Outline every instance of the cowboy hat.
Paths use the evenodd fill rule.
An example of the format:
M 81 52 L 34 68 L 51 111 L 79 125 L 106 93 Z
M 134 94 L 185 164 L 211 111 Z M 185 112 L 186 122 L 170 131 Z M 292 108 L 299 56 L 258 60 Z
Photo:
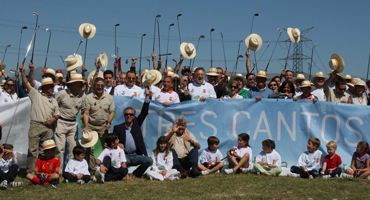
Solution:
M 316 77 L 320 78 L 324 78 L 324 81 L 328 80 L 326 79 L 328 78 L 324 76 L 323 72 L 319 71 L 320 72 L 317 72 L 315 76 L 311 78 L 311 82 L 314 83 L 316 82 L 314 81 Z
M 305 78 L 304 74 L 298 74 L 297 77 L 296 76 L 293 80 L 294 84 L 297 80 L 305 80 Z
M 357 81 L 355 85 L 356 86 L 362 86 L 366 87 L 366 83 L 362 80 L 361 79 Z
M 75 70 L 71 71 L 70 72 L 71 76 L 73 74 L 77 74 L 77 71 Z
M 183 42 L 180 46 L 180 51 L 183 56 L 188 59 L 193 59 L 196 55 L 196 50 L 195 46 L 191 43 L 189 43 Z
M 105 52 L 101 52 L 99 55 L 99 58 L 98 56 L 97 60 L 99 64 L 100 67 L 101 65 L 104 69 L 104 72 L 107 68 L 108 64 L 108 58 L 106 53 Z
M 6 67 L 6 65 L 2 64 L 2 61 L 0 59 L 0 71 L 5 69 Z
M 144 86 L 148 86 L 157 84 L 162 78 L 162 74 L 157 70 L 149 70 L 143 77 L 142 81 Z
M 144 69 L 141 73 L 141 75 L 139 76 L 143 77 L 149 70 L 148 69 Z
M 53 80 L 54 79 L 47 77 L 49 78 L 46 78 L 42 79 L 41 84 L 41 86 L 39 86 L 38 90 L 42 90 L 42 88 L 44 85 L 48 85 L 51 84 L 55 86 L 56 85 Z
M 208 73 L 205 74 L 208 76 L 222 76 L 219 74 L 217 74 L 217 69 L 212 67 L 210 68 Z
M 172 67 L 168 66 L 167 68 L 167 72 L 168 71 L 174 72 L 173 71 Z
M 259 70 L 257 74 L 255 74 L 257 75 L 253 77 L 255 81 L 257 76 L 258 77 L 266 78 L 267 81 L 271 79 L 269 78 L 268 78 L 265 71 L 263 70 Z
M 168 76 L 172 77 L 175 73 L 171 71 L 169 71 L 167 72 L 167 76 Z
M 345 75 L 344 79 L 352 80 L 350 79 L 352 79 L 351 75 L 347 75 L 349 74 Z
M 329 65 L 332 70 L 337 70 L 338 74 L 339 73 L 343 72 L 345 65 L 345 63 L 342 57 L 338 54 L 335 53 L 331 55 L 331 58 L 329 62 Z
M 171 77 L 172 79 L 176 78 L 180 78 L 178 74 L 173 74 Z
M 257 34 L 253 33 L 251 34 L 245 39 L 245 43 L 248 49 L 250 49 L 252 51 L 257 51 L 261 48 L 263 43 L 262 38 Z
M 299 29 L 298 28 L 294 28 L 294 29 L 289 27 L 287 30 L 288 35 L 291 41 L 291 42 L 296 43 L 298 43 L 300 41 L 301 37 L 301 33 Z
M 43 149 L 44 150 L 55 148 L 57 147 L 54 141 L 55 140 L 49 139 L 51 140 L 47 140 L 42 143 Z
M 302 87 L 310 87 L 311 88 L 311 92 L 315 90 L 315 86 L 312 86 L 310 82 L 311 81 L 305 80 L 304 80 L 301 85 L 302 86 L 300 86 L 296 89 L 301 90 L 302 90 Z
M 84 83 L 87 81 L 84 80 L 82 75 L 80 74 L 71 74 L 71 78 L 69 82 L 67 82 L 68 84 L 80 81 L 80 82 Z
M 348 86 L 354 87 L 357 83 L 358 82 L 362 80 L 359 78 L 352 78 L 350 83 L 347 83 Z
M 248 83 L 247 79 L 245 79 L 243 75 L 240 73 L 236 73 L 238 74 L 234 74 L 236 75 L 231 77 L 229 82 L 231 82 L 236 79 L 239 78 L 237 79 L 242 79 L 243 83 L 243 87 L 244 86 Z
M 63 74 L 61 73 L 56 73 L 56 77 L 59 78 L 63 78 Z
M 79 28 L 79 32 L 82 37 L 86 39 L 90 39 L 95 36 L 96 31 L 96 27 L 92 24 L 88 23 L 85 23 L 81 24 Z
M 93 132 L 85 131 L 87 132 L 82 133 L 82 136 L 79 140 L 80 145 L 85 148 L 89 148 L 94 146 L 97 142 L 99 138 L 98 135 L 99 134 L 95 131 L 91 131 Z
M 89 75 L 87 79 L 88 83 L 91 85 L 95 84 L 92 82 L 95 74 L 96 72 L 96 70 L 93 70 Z M 99 71 L 97 77 L 105 78 L 104 77 L 103 72 L 101 71 Z
M 43 74 L 49 74 L 53 75 L 52 78 L 55 83 L 57 78 L 56 75 L 55 70 L 50 68 L 48 68 L 44 71 L 46 72 L 42 72 L 40 73 L 42 77 L 43 76 L 45 75 Z
M 331 72 L 327 75 L 331 75 L 334 71 L 335 70 L 331 70 Z M 338 71 L 337 76 L 341 76 L 341 72 L 340 74 Z
M 75 53 L 70 55 L 65 59 L 65 61 L 67 68 L 67 72 L 73 71 L 78 69 L 79 68 L 83 65 L 82 57 L 79 54 Z

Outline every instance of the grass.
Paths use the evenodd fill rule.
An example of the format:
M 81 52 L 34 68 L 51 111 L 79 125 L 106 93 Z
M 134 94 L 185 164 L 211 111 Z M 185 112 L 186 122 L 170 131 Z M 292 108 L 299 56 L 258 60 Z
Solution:
M 150 181 L 145 178 L 137 179 L 132 182 L 123 181 L 111 182 L 107 182 L 103 184 L 92 183 L 81 185 L 69 183 L 70 184 L 59 184 L 57 189 L 52 189 L 51 186 L 40 186 L 30 185 L 30 182 L 24 178 L 17 177 L 15 181 L 24 181 L 25 185 L 18 188 L 9 188 L 4 191 L 0 191 L 0 199 L 101 199 L 205 199 L 361 199 L 368 199 L 367 193 L 369 181 L 362 179 L 363 180 L 350 181 L 346 178 L 332 179 L 316 179 L 312 181 L 306 179 L 286 177 L 280 177 L 276 178 L 263 176 L 258 176 L 254 174 L 238 174 L 234 175 L 216 174 L 211 175 L 184 179 L 174 182 L 168 182 Z

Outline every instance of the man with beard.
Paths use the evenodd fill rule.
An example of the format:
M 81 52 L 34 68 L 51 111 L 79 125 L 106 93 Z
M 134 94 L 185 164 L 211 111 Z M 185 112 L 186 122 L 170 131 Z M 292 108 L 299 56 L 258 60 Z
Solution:
M 180 103 L 179 97 L 177 93 L 173 91 L 173 85 L 172 78 L 168 76 L 164 78 L 163 85 L 163 89 L 154 93 L 152 97 L 152 100 L 162 103 L 165 106 L 176 103 Z
M 198 67 L 194 72 L 194 81 L 191 83 L 190 83 L 188 87 L 190 95 L 192 99 L 193 100 L 197 100 L 204 101 L 207 99 L 211 98 L 215 98 L 217 97 L 214 89 L 213 86 L 205 81 L 205 72 L 203 68 L 202 67 Z
M 126 84 L 122 85 L 116 86 L 114 91 L 114 95 L 119 96 L 130 96 L 131 98 L 134 97 L 145 97 L 143 89 L 135 85 L 136 81 L 136 75 L 135 71 L 128 71 L 126 74 Z

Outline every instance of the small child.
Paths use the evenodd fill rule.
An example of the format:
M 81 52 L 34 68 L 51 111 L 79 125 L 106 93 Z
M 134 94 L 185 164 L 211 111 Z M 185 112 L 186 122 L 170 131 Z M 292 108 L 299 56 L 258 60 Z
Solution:
M 348 178 L 353 178 L 353 176 L 356 176 L 360 178 L 365 178 L 370 179 L 370 152 L 368 143 L 364 141 L 360 141 L 357 146 L 356 150 L 353 154 L 351 164 L 351 169 L 346 169 L 345 173 L 341 176 Z
M 37 161 L 36 163 L 35 170 L 35 174 L 30 173 L 25 177 L 28 179 L 33 183 L 36 184 L 40 184 L 49 185 L 54 182 L 59 182 L 60 175 L 59 173 L 60 163 L 59 159 L 55 156 L 56 145 L 53 139 L 50 140 L 47 140 L 43 142 L 43 150 L 45 155 L 40 157 Z
M 292 171 L 287 175 L 293 177 L 297 177 L 313 179 L 313 178 L 318 176 L 318 171 L 320 168 L 322 164 L 322 156 L 323 156 L 322 152 L 318 149 L 320 145 L 320 140 L 317 138 L 309 138 L 307 146 L 307 151 L 303 152 L 299 158 L 297 165 L 298 166 L 292 166 L 290 171 Z
M 198 169 L 201 171 L 202 175 L 207 175 L 214 172 L 219 173 L 220 171 L 224 166 L 223 160 L 222 162 L 223 157 L 222 153 L 218 150 L 219 145 L 219 141 L 220 142 L 218 138 L 214 136 L 211 136 L 207 138 L 208 148 L 204 150 L 201 154 L 200 159 L 200 163 L 202 164 L 198 164 Z
M 262 142 L 262 148 L 264 150 L 260 152 L 256 159 L 256 163 L 254 165 L 254 169 L 259 173 L 257 174 L 262 173 L 268 176 L 277 176 L 281 173 L 282 169 L 280 168 L 281 166 L 281 158 L 280 154 L 276 151 L 275 150 L 275 144 L 273 140 L 267 139 Z
M 229 168 L 231 169 L 225 169 L 225 173 L 228 174 L 234 174 L 240 170 L 240 168 L 243 173 L 246 173 L 250 171 L 250 167 L 252 167 L 252 150 L 250 146 L 249 145 L 249 140 L 250 138 L 248 134 L 244 133 L 238 135 L 238 146 L 236 147 L 232 147 L 227 153 L 227 157 L 229 164 Z
M 147 172 L 147 175 L 151 180 L 156 179 L 162 181 L 166 179 L 170 181 L 180 180 L 179 179 L 176 175 L 179 173 L 176 169 L 172 169 L 173 165 L 173 157 L 172 152 L 169 147 L 168 142 L 165 136 L 160 136 L 157 141 L 157 145 L 156 149 L 152 151 L 151 157 L 153 161 L 152 167 L 150 171 Z
M 22 182 L 13 182 L 18 172 L 18 166 L 15 160 L 15 156 L 13 152 L 13 145 L 9 144 L 2 144 L 0 147 L 0 188 L 3 189 L 7 189 L 8 185 L 8 184 L 13 187 L 17 187 L 22 185 L 24 183 Z
M 320 173 L 323 179 L 324 178 L 328 178 L 332 177 L 333 178 L 337 176 L 338 177 L 340 177 L 342 170 L 341 166 L 342 162 L 341 157 L 335 153 L 337 149 L 337 143 L 334 141 L 329 141 L 326 145 L 328 154 L 329 155 L 325 156 L 323 166 L 321 170 L 320 168 Z
M 108 147 L 105 148 L 96 160 L 96 164 L 100 166 L 100 169 L 98 166 L 95 173 L 95 176 L 98 183 L 103 183 L 106 181 L 118 180 L 122 180 L 125 176 L 128 181 L 132 180 L 128 175 L 128 170 L 126 164 L 126 159 L 125 155 L 124 150 L 118 147 L 119 141 L 117 134 L 111 133 L 113 134 L 106 134 L 105 141 Z
M 73 152 L 74 158 L 73 158 L 68 162 L 62 177 L 66 178 L 65 179 L 66 183 L 71 182 L 76 182 L 80 184 L 83 184 L 89 182 L 90 178 L 90 174 L 88 170 L 88 164 L 86 160 L 84 158 L 85 150 L 83 147 L 79 146 L 75 146 L 73 150 Z

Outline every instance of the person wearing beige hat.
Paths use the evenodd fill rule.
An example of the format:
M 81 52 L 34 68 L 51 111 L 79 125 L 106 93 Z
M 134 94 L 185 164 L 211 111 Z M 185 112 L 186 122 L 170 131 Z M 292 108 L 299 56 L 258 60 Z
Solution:
M 346 80 L 347 84 L 347 88 L 346 92 L 352 96 L 356 94 L 356 91 L 355 86 L 357 82 L 361 80 L 360 78 L 352 78 L 350 82 L 348 83 Z
M 38 81 L 34 79 L 34 64 L 32 61 L 29 65 L 29 70 L 30 68 L 28 79 L 28 81 L 31 85 L 33 87 L 36 89 L 37 89 L 41 86 L 41 82 Z M 52 70 L 54 69 L 44 67 L 43 70 L 42 74 L 41 72 L 42 78 L 52 78 L 54 83 L 56 83 L 57 79 L 56 78 L 55 70 Z
M 296 100 L 300 99 L 312 100 L 317 103 L 318 99 L 315 95 L 314 96 L 311 92 L 315 90 L 315 87 L 313 86 L 311 86 L 310 81 L 306 80 L 303 80 L 302 83 L 297 89 L 301 91 L 301 93 L 293 98 L 294 101 L 298 101 Z
M 326 96 L 327 97 L 327 101 L 331 102 L 344 103 L 352 104 L 352 99 L 350 95 L 346 92 L 346 82 L 341 78 L 336 81 L 335 85 L 335 89 L 333 89 L 329 87 L 329 83 L 331 83 L 334 78 L 338 76 L 336 70 L 334 70 L 330 75 L 329 79 L 325 81 L 323 88 Z
M 67 86 L 65 85 L 65 81 L 63 73 L 61 70 L 57 70 L 56 75 L 57 79 L 57 83 L 54 88 L 54 93 L 55 95 L 59 92 L 65 89 L 67 89 Z
M 351 83 L 352 78 L 351 75 L 347 75 L 349 74 L 345 75 L 344 80 L 348 83 L 346 84 Z
M 300 87 L 302 83 L 305 79 L 305 76 L 302 74 L 298 74 L 294 81 L 295 85 L 295 97 L 298 96 L 300 96 L 302 93 L 302 91 L 297 88 Z
M 366 83 L 364 81 L 360 80 L 358 80 L 355 85 L 355 94 L 352 95 L 352 103 L 358 105 L 368 105 L 368 101 L 367 96 L 365 93 Z
M 317 96 L 319 101 L 327 101 L 327 98 L 324 92 L 324 88 L 323 87 L 327 78 L 323 73 L 324 72 L 318 71 L 314 77 L 312 77 L 311 82 L 314 83 L 316 89 L 311 93 L 315 95 L 316 96 Z
M 57 102 L 52 96 L 54 88 L 54 81 L 50 78 L 44 78 L 41 83 L 41 86 L 37 89 L 43 91 L 40 93 L 28 83 L 25 72 L 25 65 L 21 64 L 20 68 L 19 68 L 21 72 L 23 85 L 28 92 L 29 97 L 31 101 L 31 118 L 30 127 L 28 135 L 29 139 L 29 146 L 27 158 L 27 173 L 34 173 L 34 169 L 38 153 L 43 154 L 39 148 L 41 143 L 47 140 L 51 139 L 52 134 L 53 130 L 53 125 L 60 115 L 59 111 L 59 107 Z
M 204 101 L 207 99 L 212 98 L 217 98 L 214 88 L 211 84 L 206 82 L 205 79 L 205 72 L 203 68 L 202 67 L 198 67 L 195 71 L 194 73 L 195 77 L 194 76 L 194 81 L 188 85 L 189 93 L 192 98 L 192 100 L 199 100 L 203 102 Z
M 78 133 L 77 123 L 76 119 L 79 112 L 81 111 L 82 105 L 85 100 L 86 96 L 82 90 L 81 91 L 82 87 L 85 82 L 81 74 L 72 74 L 69 82 L 70 88 L 61 91 L 57 94 L 55 98 L 58 103 L 60 115 L 57 124 L 55 131 L 54 136 L 58 151 L 56 156 L 58 157 L 61 162 L 60 173 L 63 173 L 64 156 L 66 143 L 68 147 L 68 161 L 73 157 L 72 149 L 76 146 L 76 142 Z
M 215 68 L 211 67 L 208 73 L 206 73 L 208 81 L 208 83 L 209 83 L 213 86 L 216 93 L 217 98 L 220 98 L 228 92 L 226 89 L 227 84 L 227 80 L 224 78 L 228 76 L 228 72 L 227 70 L 225 71 L 226 75 L 225 77 L 225 75 L 221 73 L 220 75 L 218 72 L 219 70 Z M 223 77 L 222 79 L 220 78 Z
M 269 79 L 267 76 L 265 71 L 263 70 L 259 70 L 255 77 L 257 84 L 257 85 L 249 90 L 247 94 L 247 98 L 252 99 L 252 98 L 256 98 L 257 100 L 261 100 L 261 98 L 268 98 L 269 95 L 274 93 L 273 92 L 271 89 L 270 89 L 266 87 L 266 81 L 270 80 Z
M 341 76 L 341 73 L 336 73 L 336 77 L 335 75 L 334 77 L 331 82 L 330 82 L 328 87 L 333 88 L 331 89 L 335 89 L 336 82 L 340 79 L 344 80 L 343 79 Z M 331 75 L 332 74 L 334 70 L 330 70 L 332 71 L 327 75 Z M 348 85 L 346 88 L 347 91 L 348 87 Z

